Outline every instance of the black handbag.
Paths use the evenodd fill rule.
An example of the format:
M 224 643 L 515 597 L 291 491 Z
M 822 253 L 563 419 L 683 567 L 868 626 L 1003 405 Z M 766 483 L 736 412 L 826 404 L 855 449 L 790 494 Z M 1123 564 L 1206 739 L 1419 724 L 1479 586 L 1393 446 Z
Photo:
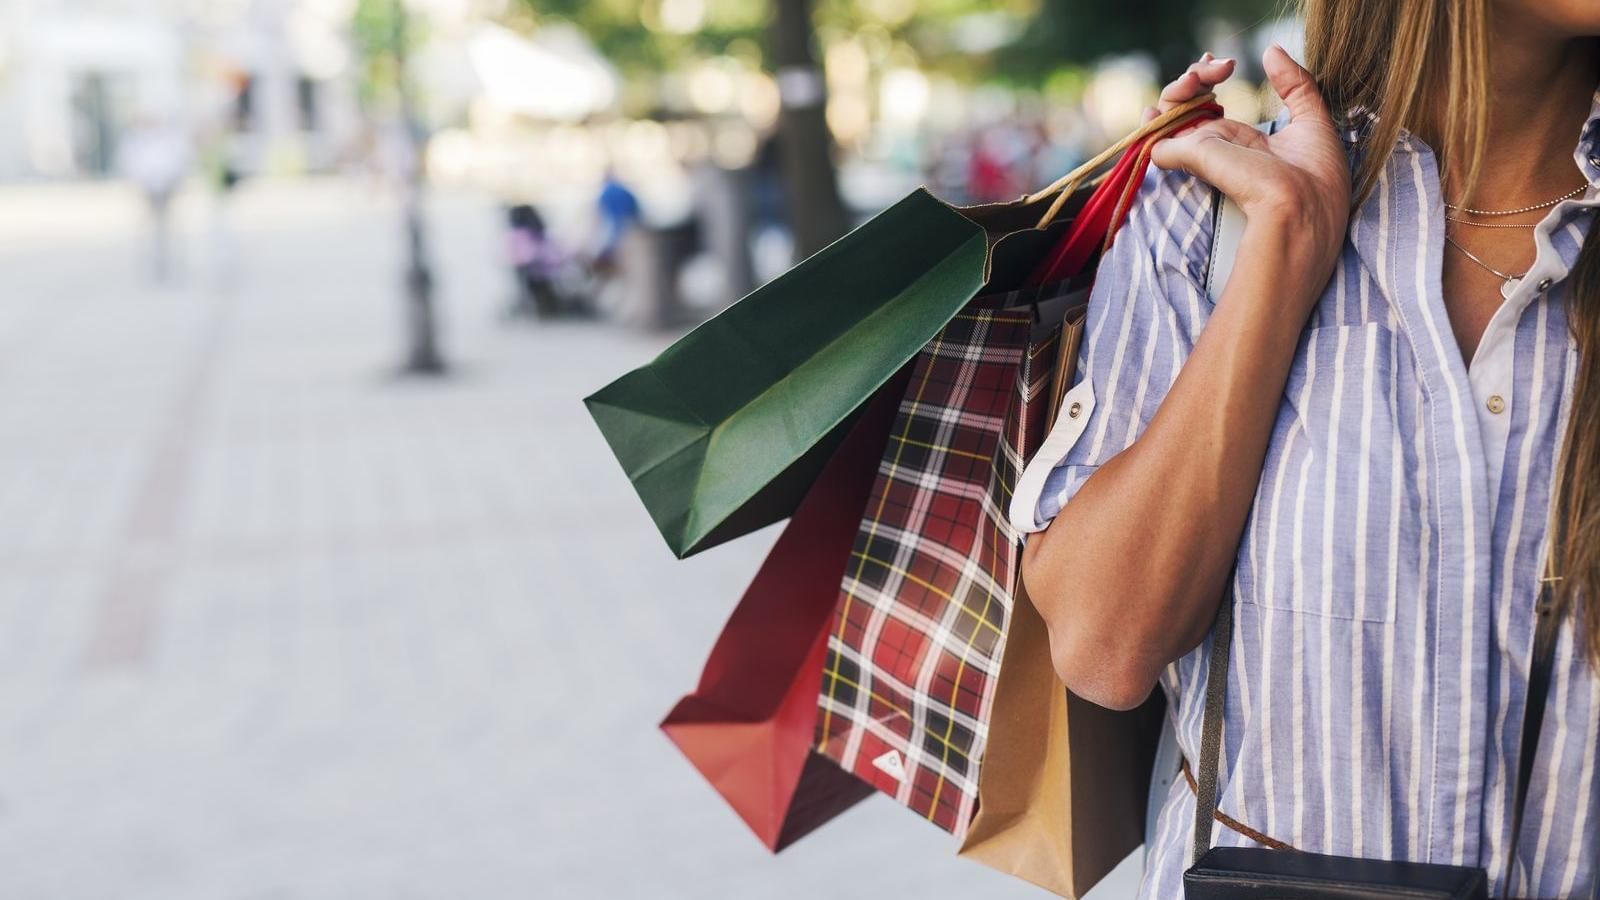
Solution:
M 1340 857 L 1288 849 L 1211 847 L 1212 823 L 1217 814 L 1217 774 L 1231 640 L 1233 599 L 1231 594 L 1221 602 L 1214 627 L 1201 741 L 1194 834 L 1194 865 L 1183 874 L 1186 900 L 1219 900 L 1223 898 L 1271 898 L 1275 900 L 1359 900 L 1364 897 L 1394 900 L 1481 900 L 1488 897 L 1488 877 L 1484 868 Z M 1522 821 L 1528 786 L 1547 699 L 1558 623 L 1553 570 L 1544 580 L 1538 603 L 1527 707 L 1522 727 L 1513 819 L 1513 855 Z

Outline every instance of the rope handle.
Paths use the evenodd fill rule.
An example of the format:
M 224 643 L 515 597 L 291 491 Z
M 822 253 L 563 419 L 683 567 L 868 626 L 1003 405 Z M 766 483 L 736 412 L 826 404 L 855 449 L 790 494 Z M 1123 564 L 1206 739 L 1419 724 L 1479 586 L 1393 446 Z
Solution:
M 1184 124 L 1196 114 L 1215 103 L 1215 93 L 1208 92 L 1190 99 L 1135 129 L 1114 144 L 1060 178 L 1045 188 L 1023 198 L 1023 203 L 1033 203 L 1055 194 L 1056 198 L 1037 226 L 1040 230 L 1052 223 L 1068 199 L 1091 175 L 1135 144 L 1154 135 L 1163 137 Z

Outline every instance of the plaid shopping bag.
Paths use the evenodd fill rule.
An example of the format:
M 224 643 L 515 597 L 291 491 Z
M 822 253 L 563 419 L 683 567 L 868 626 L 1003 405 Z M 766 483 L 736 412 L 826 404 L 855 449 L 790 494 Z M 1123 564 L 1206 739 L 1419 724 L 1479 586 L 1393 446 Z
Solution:
M 816 737 L 820 752 L 945 829 L 959 835 L 971 819 L 977 794 L 977 762 L 982 756 L 1006 630 L 1019 583 L 1020 538 L 1005 514 L 1024 457 L 1041 440 L 1058 326 L 1033 339 L 1040 303 L 1067 295 L 1065 283 L 978 298 L 957 315 L 917 356 L 844 576 L 823 672 Z

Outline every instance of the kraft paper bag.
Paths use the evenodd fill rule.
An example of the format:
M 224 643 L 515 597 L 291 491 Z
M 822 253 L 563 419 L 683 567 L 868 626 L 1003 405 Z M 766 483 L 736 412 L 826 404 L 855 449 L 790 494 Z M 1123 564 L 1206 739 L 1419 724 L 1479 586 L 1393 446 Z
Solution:
M 980 774 L 978 809 L 958 854 L 1068 898 L 1078 898 L 1092 888 L 1143 842 L 1150 774 L 1165 712 L 1164 696 L 1158 691 L 1141 707 L 1129 712 L 1111 711 L 1070 694 L 1052 669 L 1046 626 L 1024 590 L 1018 594 L 995 697 L 988 745 Z

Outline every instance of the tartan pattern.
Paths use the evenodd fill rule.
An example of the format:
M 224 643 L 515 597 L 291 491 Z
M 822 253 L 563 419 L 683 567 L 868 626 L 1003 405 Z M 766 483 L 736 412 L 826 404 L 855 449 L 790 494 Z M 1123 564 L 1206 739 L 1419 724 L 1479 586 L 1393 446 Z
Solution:
M 986 296 L 973 301 L 920 353 L 914 365 L 842 583 L 819 696 L 817 747 L 840 765 L 952 833 L 961 835 L 976 809 L 978 774 L 1008 621 L 1019 576 L 1021 539 L 1004 512 L 1026 456 L 1041 440 L 1058 328 L 1029 345 L 1035 313 L 1029 304 L 1065 290 L 1065 284 Z

